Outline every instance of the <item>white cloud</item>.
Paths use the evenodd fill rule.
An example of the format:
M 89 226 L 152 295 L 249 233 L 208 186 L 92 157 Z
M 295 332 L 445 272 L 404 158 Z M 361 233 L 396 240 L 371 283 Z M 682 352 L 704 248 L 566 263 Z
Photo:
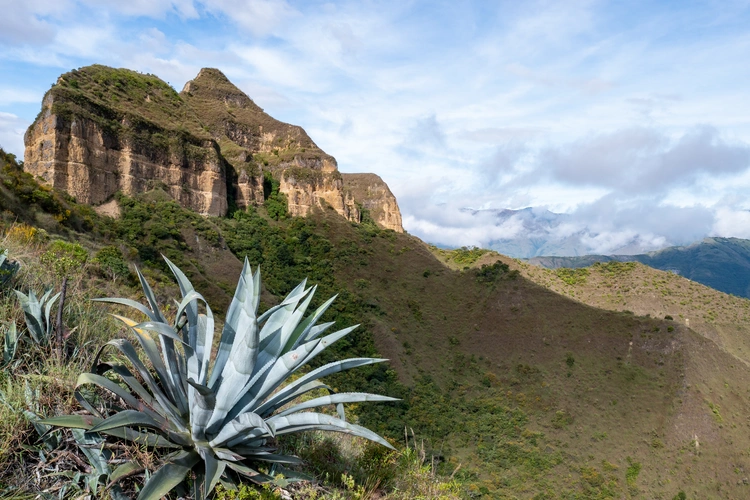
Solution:
M 278 27 L 299 17 L 300 13 L 283 0 L 202 0 L 202 4 L 207 11 L 220 16 L 238 25 L 243 29 L 249 30 L 252 35 L 260 37 L 273 33 Z
M 36 91 L 28 89 L 16 88 L 0 87 L 0 106 L 3 106 L 15 103 L 38 103 L 40 100 L 39 93 Z
M 15 154 L 19 159 L 23 158 L 24 147 L 23 142 L 23 138 L 25 131 L 29 124 L 24 120 L 15 115 L 8 113 L 0 112 L 0 146 L 7 152 Z
M 716 211 L 714 224 L 710 233 L 711 236 L 734 237 L 750 239 L 750 210 L 739 210 L 726 207 L 721 207 Z
M 54 18 L 60 16 L 72 6 L 71 1 L 61 0 L 26 0 L 22 1 L 6 1 L 1 3 L 2 13 L 0 20 L 0 43 L 15 44 L 26 44 L 37 45 L 51 42 L 56 31 L 55 23 L 45 18 Z

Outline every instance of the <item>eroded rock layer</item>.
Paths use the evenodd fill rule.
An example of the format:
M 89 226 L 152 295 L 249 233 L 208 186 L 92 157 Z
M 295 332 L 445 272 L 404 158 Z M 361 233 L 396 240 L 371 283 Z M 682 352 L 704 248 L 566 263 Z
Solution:
M 381 227 L 403 233 L 402 220 L 397 201 L 387 185 L 378 175 L 370 173 L 360 173 L 352 174 L 341 174 L 345 191 L 365 209 L 369 212 L 369 216 Z
M 206 215 L 224 215 L 231 204 L 241 209 L 263 204 L 268 192 L 264 188 L 271 178 L 279 182 L 279 191 L 287 196 L 291 216 L 306 216 L 313 208 L 330 206 L 350 221 L 360 222 L 360 206 L 365 206 L 381 226 L 402 231 L 396 200 L 378 176 L 358 178 L 353 189 L 347 189 L 334 158 L 321 150 L 300 127 L 277 121 L 266 113 L 216 69 L 204 69 L 177 94 L 168 84 L 152 75 L 94 65 L 64 74 L 45 96 L 40 114 L 26 133 L 25 169 L 51 186 L 64 190 L 81 202 L 97 205 L 108 202 L 118 191 L 130 196 L 160 185 L 181 205 Z

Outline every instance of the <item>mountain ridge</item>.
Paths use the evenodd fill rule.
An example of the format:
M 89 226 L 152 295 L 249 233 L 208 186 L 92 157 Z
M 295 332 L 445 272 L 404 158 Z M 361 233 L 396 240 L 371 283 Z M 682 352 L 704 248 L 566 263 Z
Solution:
M 347 190 L 334 158 L 318 148 L 301 127 L 283 123 L 270 117 L 217 69 L 205 68 L 178 93 L 158 77 L 127 70 L 94 65 L 63 74 L 44 97 L 41 111 L 25 134 L 24 168 L 50 185 L 64 190 L 82 202 L 97 205 L 110 201 L 118 190 L 128 195 L 143 192 L 160 182 L 167 186 L 167 192 L 182 205 L 205 215 L 224 215 L 229 209 L 263 205 L 268 196 L 271 177 L 279 184 L 278 191 L 287 198 L 290 215 L 307 215 L 314 206 L 331 205 L 340 215 L 354 222 L 361 220 L 360 202 Z M 382 221 L 376 217 L 375 222 L 395 231 L 402 231 L 396 198 L 387 190 L 380 199 L 369 203 L 381 204 Z
M 708 237 L 691 245 L 670 247 L 640 255 L 591 255 L 575 257 L 563 257 L 545 256 L 528 259 L 529 263 L 552 269 L 561 268 L 580 268 L 590 266 L 597 262 L 638 262 L 660 270 L 674 272 L 691 280 L 696 281 L 726 293 L 744 297 L 750 297 L 750 240 L 736 238 Z
M 611 253 L 633 254 L 642 253 L 646 250 L 654 248 L 654 243 L 637 234 L 621 241 L 608 239 L 607 234 L 592 229 L 588 226 L 577 222 L 571 214 L 558 213 L 539 207 L 527 207 L 520 209 L 462 209 L 474 216 L 484 218 L 486 222 L 496 227 L 492 229 L 493 237 L 483 243 L 483 246 L 514 258 L 530 258 L 542 256 L 580 256 L 596 253 L 592 251 L 603 246 L 611 249 Z

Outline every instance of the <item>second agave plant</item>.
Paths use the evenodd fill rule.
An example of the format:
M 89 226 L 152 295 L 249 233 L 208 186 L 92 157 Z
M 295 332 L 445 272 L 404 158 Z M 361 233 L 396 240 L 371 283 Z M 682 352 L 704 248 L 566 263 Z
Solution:
M 148 306 L 129 299 L 115 298 L 102 300 L 132 307 L 146 316 L 142 323 L 117 315 L 130 329 L 138 340 L 142 353 L 127 339 L 115 339 L 106 344 L 116 349 L 129 361 L 130 366 L 100 361 L 105 345 L 97 356 L 91 372 L 80 375 L 75 395 L 91 415 L 69 415 L 46 419 L 44 423 L 111 435 L 167 451 L 162 465 L 141 489 L 138 499 L 159 499 L 179 485 L 191 481 L 194 498 L 207 498 L 218 482 L 236 484 L 244 478 L 257 482 L 272 481 L 274 473 L 300 461 L 296 457 L 280 454 L 271 445 L 276 436 L 310 430 L 337 431 L 359 436 L 391 448 L 389 443 L 371 430 L 345 421 L 342 403 L 396 400 L 390 397 L 361 393 L 335 393 L 319 380 L 325 376 L 351 368 L 386 361 L 373 358 L 353 358 L 327 364 L 310 371 L 291 382 L 286 379 L 327 347 L 353 330 L 355 326 L 324 335 L 334 323 L 317 323 L 336 297 L 306 315 L 315 290 L 302 281 L 281 303 L 258 315 L 261 284 L 259 271 L 253 272 L 246 260 L 233 300 L 227 312 L 217 351 L 213 354 L 214 318 L 210 308 L 179 268 L 167 260 L 181 290 L 182 298 L 172 322 L 159 309 L 154 293 L 143 276 L 139 275 Z M 93 404 L 78 388 L 93 384 L 115 395 L 119 405 Z M 299 397 L 316 389 L 327 389 L 327 395 L 296 403 Z M 311 410 L 334 404 L 338 410 L 337 416 Z

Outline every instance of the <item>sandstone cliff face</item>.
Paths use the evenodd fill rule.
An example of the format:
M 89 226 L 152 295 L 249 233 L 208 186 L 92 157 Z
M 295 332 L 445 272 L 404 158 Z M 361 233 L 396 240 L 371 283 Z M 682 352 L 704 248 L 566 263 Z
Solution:
M 150 152 L 135 147 L 130 141 L 113 139 L 94 121 L 80 117 L 70 120 L 52 113 L 55 97 L 51 95 L 44 100 L 42 117 L 26 133 L 25 169 L 55 188 L 64 190 L 83 203 L 98 205 L 109 200 L 119 191 L 131 195 L 153 188 L 156 183 L 162 183 L 173 198 L 182 205 L 204 215 L 223 215 L 227 209 L 227 197 L 225 175 L 218 153 L 210 143 L 204 145 L 206 152 L 205 157 L 189 158 L 183 150 L 179 153 L 172 151 L 160 158 L 154 158 Z
M 240 209 L 264 204 L 264 185 L 270 176 L 279 182 L 279 191 L 287 196 L 291 216 L 306 216 L 313 208 L 329 206 L 349 220 L 359 222 L 361 217 L 359 205 L 366 206 L 380 226 L 402 231 L 396 200 L 379 177 L 361 177 L 348 188 L 337 168 L 336 159 L 319 149 L 302 128 L 274 120 L 216 69 L 204 69 L 178 94 L 164 82 L 153 76 L 99 66 L 91 66 L 64 74 L 45 96 L 40 114 L 26 133 L 25 169 L 55 188 L 63 189 L 81 202 L 97 205 L 108 201 L 119 191 L 131 196 L 160 185 L 181 205 L 206 215 L 224 215 L 232 202 Z
M 354 174 L 342 174 L 344 188 L 363 208 L 369 211 L 370 216 L 380 227 L 398 232 L 403 232 L 402 220 L 397 201 L 385 182 L 377 174 L 365 173 L 358 173 Z
M 81 85 L 92 85 L 91 79 L 112 76 L 108 73 L 91 75 L 75 72 L 65 75 L 45 96 L 40 114 L 25 134 L 24 168 L 50 185 L 68 192 L 80 202 L 96 205 L 106 202 L 119 191 L 131 196 L 161 184 L 182 205 L 204 215 L 224 215 L 228 207 L 225 164 L 214 141 L 207 134 L 195 135 L 186 130 L 175 131 L 155 124 L 141 115 L 130 112 L 103 99 L 89 98 L 80 91 Z M 165 107 L 164 100 L 173 100 L 176 95 L 172 89 L 156 78 L 133 73 L 136 82 L 143 83 L 145 96 L 128 95 L 143 101 L 141 107 Z
M 224 156 L 239 174 L 234 184 L 239 193 L 235 200 L 240 209 L 252 204 L 263 204 L 262 187 L 264 174 L 268 172 L 280 181 L 279 191 L 287 196 L 289 213 L 293 216 L 307 216 L 314 207 L 323 207 L 324 203 L 331 206 L 341 215 L 352 221 L 359 222 L 360 215 L 355 202 L 345 193 L 335 159 L 321 150 L 301 127 L 284 123 L 272 118 L 236 87 L 217 69 L 202 69 L 194 80 L 188 81 L 180 95 L 202 118 L 209 131 L 221 146 Z
M 359 222 L 361 218 L 360 211 L 354 198 L 350 193 L 345 192 L 342 177 L 338 172 L 324 173 L 318 170 L 306 170 L 300 167 L 293 167 L 287 169 L 283 172 L 279 190 L 287 195 L 289 214 L 296 216 L 305 216 L 315 207 L 324 208 L 324 204 L 331 207 L 349 220 Z

